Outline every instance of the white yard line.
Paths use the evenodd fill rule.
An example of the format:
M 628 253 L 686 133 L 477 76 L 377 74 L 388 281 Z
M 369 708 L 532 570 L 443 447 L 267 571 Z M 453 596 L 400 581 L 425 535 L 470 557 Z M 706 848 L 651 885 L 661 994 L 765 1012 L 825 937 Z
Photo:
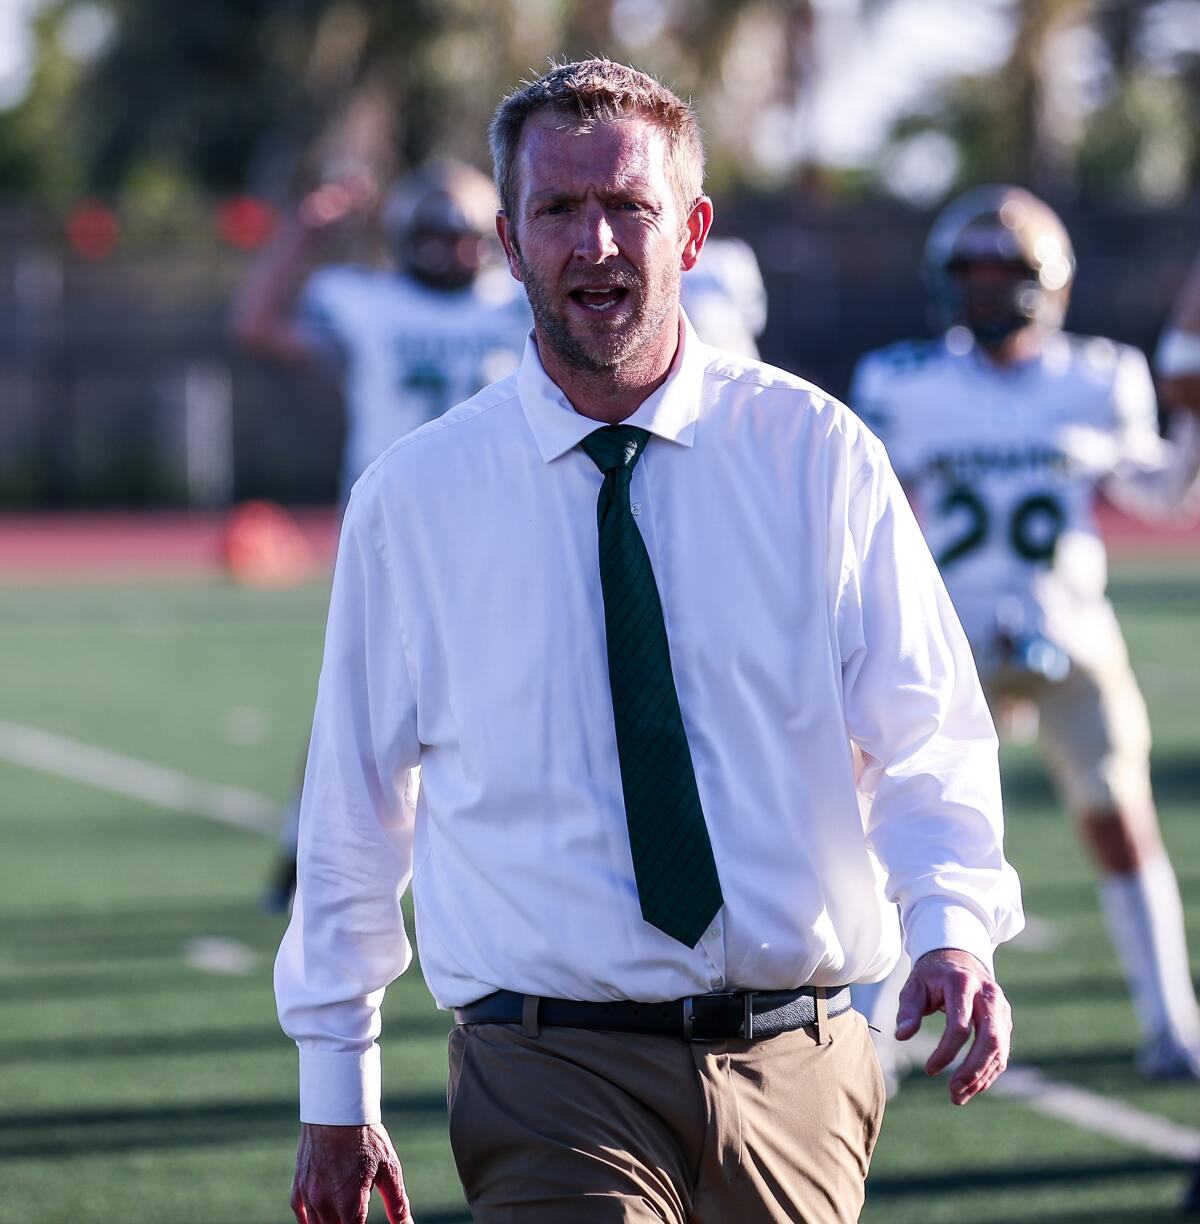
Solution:
M 1035 953 L 1046 953 L 1059 950 L 1064 942 L 1061 931 L 1053 921 L 1025 912 L 1025 927 L 1011 942 L 1009 946 L 1019 951 Z
M 1200 1160 L 1200 1130 L 1178 1124 L 1128 1105 L 1117 1098 L 1105 1096 L 1047 1078 L 1035 1068 L 1017 1065 L 1010 1067 L 989 1091 L 999 1096 L 1015 1099 L 1039 1113 L 1068 1122 L 1081 1129 L 1184 1162 Z
M 1123 1144 L 1189 1163 L 1200 1159 L 1200 1131 L 1133 1107 L 1118 1098 L 1095 1093 L 1072 1085 L 1051 1080 L 1035 1067 L 1011 1063 L 1009 1068 L 985 1095 L 1017 1100 L 1035 1112 L 1070 1123 L 1079 1129 L 1104 1136 Z M 935 1038 L 919 1034 L 906 1044 L 915 1065 L 923 1064 L 937 1045 Z
M 197 937 L 186 941 L 184 948 L 184 959 L 190 966 L 209 972 L 230 975 L 246 975 L 255 968 L 258 956 L 252 948 L 239 941 L 222 937 Z
M 274 832 L 280 822 L 279 805 L 262 794 L 236 787 L 211 783 L 172 769 L 29 726 L 0 720 L 0 759 L 176 811 L 202 816 L 228 825 L 258 832 Z

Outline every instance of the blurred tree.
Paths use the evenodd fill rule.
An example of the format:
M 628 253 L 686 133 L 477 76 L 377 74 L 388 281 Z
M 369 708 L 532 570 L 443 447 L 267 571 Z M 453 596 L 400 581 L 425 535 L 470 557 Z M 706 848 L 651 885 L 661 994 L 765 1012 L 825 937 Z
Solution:
M 34 20 L 31 34 L 35 50 L 28 92 L 22 105 L 0 112 L 0 191 L 36 197 L 66 199 L 80 192 L 85 181 L 72 125 L 66 121 L 79 88 L 82 66 L 57 37 L 63 13 L 57 8 L 45 8 Z
M 251 178 L 266 139 L 292 139 L 312 131 L 319 119 L 310 87 L 319 71 L 315 61 L 323 0 L 206 0 L 199 4 L 164 4 L 149 0 L 111 0 L 119 32 L 108 53 L 98 59 L 82 86 L 78 109 L 82 149 L 90 180 L 99 190 L 116 191 L 145 162 L 181 171 L 212 191 L 234 191 Z
M 925 105 L 899 118 L 892 128 L 892 141 L 905 141 L 920 133 L 936 132 L 949 137 L 959 156 L 958 184 L 1001 179 L 1025 183 L 1054 197 L 1072 193 L 1122 196 L 1152 204 L 1176 203 L 1196 179 L 1200 164 L 1196 133 L 1200 117 L 1200 5 L 1194 0 L 1014 0 L 1015 31 L 1010 53 L 998 70 L 984 75 L 952 77 Z
M 170 184 L 224 193 L 249 187 L 276 193 L 297 173 L 317 178 L 365 167 L 382 176 L 439 148 L 485 163 L 485 119 L 504 90 L 545 68 L 550 59 L 604 52 L 636 61 L 701 100 L 717 139 L 716 165 L 733 171 L 745 160 L 744 137 L 757 106 L 792 106 L 801 87 L 799 60 L 791 51 L 812 13 L 806 0 L 602 0 L 294 0 L 211 0 L 187 6 L 152 0 L 49 0 L 39 20 L 38 75 L 27 101 L 0 121 L 0 182 L 86 190 L 114 196 L 152 184 L 160 212 Z M 112 16 L 115 37 L 87 64 L 73 64 L 68 89 L 53 85 L 54 65 L 63 58 L 59 33 L 72 11 L 100 6 Z M 33 164 L 45 156 L 34 116 L 54 115 L 60 136 L 71 142 L 75 182 L 38 175 Z M 721 144 L 738 155 L 721 157 Z
M 818 84 L 837 83 L 852 41 L 822 33 L 858 29 L 903 10 L 913 39 L 920 35 L 921 8 L 911 0 L 499 0 L 213 0 L 187 5 L 156 0 L 42 0 L 36 23 L 37 61 L 27 99 L 0 115 L 0 184 L 64 203 L 81 192 L 99 193 L 154 219 L 187 214 L 189 196 L 250 190 L 278 196 L 310 180 L 365 168 L 382 178 L 438 149 L 485 164 L 485 119 L 502 93 L 555 58 L 601 52 L 638 63 L 696 98 L 708 133 L 715 187 L 758 178 L 777 181 L 820 178 L 826 190 L 855 190 L 866 178 L 886 179 L 887 148 L 859 166 L 824 169 L 813 124 L 832 121 L 810 105 Z M 1196 89 L 1200 71 L 1199 0 L 992 0 L 979 10 L 1006 15 L 1013 33 L 1001 66 L 971 77 L 944 65 L 919 102 L 893 123 L 888 139 L 893 152 L 925 134 L 943 143 L 922 145 L 907 181 L 926 197 L 964 181 L 1013 177 L 1055 195 L 1076 186 L 1167 200 L 1196 176 Z M 940 176 L 928 170 L 930 153 L 947 150 L 958 168 Z M 104 27 L 110 32 L 82 49 L 72 27 Z
M 1200 151 L 1196 139 L 1200 108 L 1200 5 L 1178 0 L 1105 0 L 1097 5 L 1095 24 L 1107 53 L 1102 92 L 1079 145 L 1078 174 L 1083 189 L 1095 193 L 1117 189 L 1124 195 L 1158 204 L 1171 204 L 1183 196 L 1200 169 Z

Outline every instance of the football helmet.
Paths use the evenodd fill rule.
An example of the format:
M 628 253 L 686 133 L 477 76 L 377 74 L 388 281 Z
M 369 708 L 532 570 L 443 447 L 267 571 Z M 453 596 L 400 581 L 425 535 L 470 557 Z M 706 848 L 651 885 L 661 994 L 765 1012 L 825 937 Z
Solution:
M 499 204 L 491 179 L 472 166 L 453 159 L 437 159 L 416 169 L 389 192 L 382 209 L 382 222 L 394 252 L 401 265 L 418 280 L 435 288 L 450 289 L 464 288 L 473 281 L 488 258 L 490 245 L 494 242 L 494 220 Z
M 1015 186 L 999 185 L 974 188 L 949 204 L 933 222 L 925 247 L 925 274 L 945 326 L 962 325 L 971 330 L 982 343 L 993 343 L 1031 323 L 1050 329 L 1062 327 L 1075 271 L 1073 248 L 1065 228 L 1053 210 L 1030 192 Z M 1024 274 L 999 279 L 989 286 L 986 298 L 970 291 L 965 273 L 975 264 L 1002 270 L 1012 268 Z

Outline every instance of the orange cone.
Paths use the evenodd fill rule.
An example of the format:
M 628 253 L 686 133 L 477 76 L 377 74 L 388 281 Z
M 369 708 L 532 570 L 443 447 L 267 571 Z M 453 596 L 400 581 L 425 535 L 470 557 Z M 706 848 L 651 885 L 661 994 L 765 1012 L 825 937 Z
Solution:
M 311 577 L 316 567 L 312 547 L 292 516 L 282 507 L 270 501 L 256 500 L 239 504 L 230 512 L 224 527 L 224 554 L 231 575 L 235 581 L 251 587 L 272 588 L 295 586 Z

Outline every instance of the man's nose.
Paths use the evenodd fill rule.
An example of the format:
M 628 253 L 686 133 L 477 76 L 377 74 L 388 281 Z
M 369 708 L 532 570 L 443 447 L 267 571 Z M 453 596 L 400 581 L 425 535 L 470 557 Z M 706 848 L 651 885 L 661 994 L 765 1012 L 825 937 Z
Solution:
M 589 263 L 597 264 L 615 256 L 618 252 L 613 232 L 604 208 L 597 205 L 588 205 L 580 211 L 574 256 Z

